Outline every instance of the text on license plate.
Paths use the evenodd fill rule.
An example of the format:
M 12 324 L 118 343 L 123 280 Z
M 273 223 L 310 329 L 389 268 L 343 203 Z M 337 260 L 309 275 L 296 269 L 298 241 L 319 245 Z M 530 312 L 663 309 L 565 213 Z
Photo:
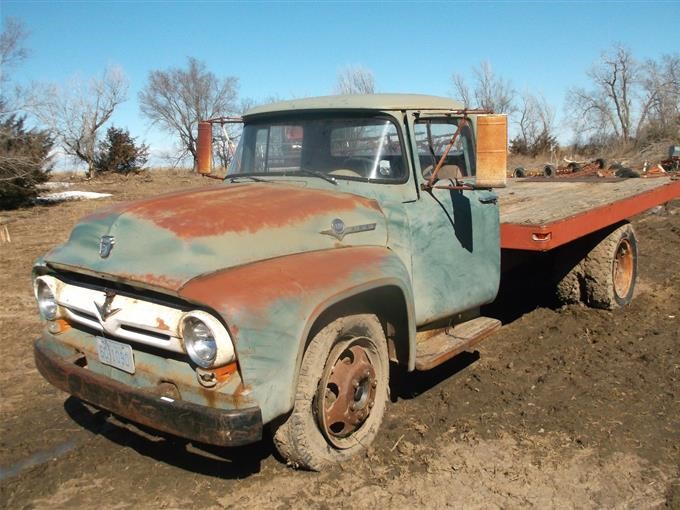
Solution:
M 132 374 L 135 372 L 135 367 L 132 349 L 130 345 L 108 339 L 101 337 L 97 337 L 97 348 L 99 359 L 102 363 L 112 366 Z

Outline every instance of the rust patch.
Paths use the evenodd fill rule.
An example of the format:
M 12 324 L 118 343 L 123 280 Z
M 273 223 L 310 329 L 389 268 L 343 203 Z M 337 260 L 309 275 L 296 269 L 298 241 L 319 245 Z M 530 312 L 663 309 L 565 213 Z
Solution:
M 361 271 L 363 267 L 379 265 L 386 257 L 385 249 L 376 247 L 361 247 L 312 252 L 272 259 L 236 268 L 193 280 L 180 290 L 180 294 L 186 298 L 207 304 L 219 310 L 261 310 L 278 299 L 299 295 L 303 296 L 313 289 L 331 287 L 341 281 L 351 279 L 352 274 Z
M 213 408 L 217 408 L 216 402 L 217 400 L 217 396 L 216 392 L 212 389 L 200 388 L 201 393 L 205 399 L 207 403 L 208 406 Z
M 168 325 L 161 319 L 163 318 L 156 318 L 156 326 L 157 328 L 165 331 L 169 331 L 170 329 Z
M 276 228 L 326 213 L 348 211 L 363 207 L 381 211 L 376 201 L 352 194 L 313 190 L 288 186 L 256 183 L 246 185 L 225 187 L 220 189 L 210 188 L 206 190 L 188 192 L 159 197 L 134 204 L 127 209 L 131 214 L 150 221 L 182 238 L 206 237 L 228 233 L 255 232 L 265 228 Z
M 127 281 L 127 280 L 165 289 L 172 290 L 176 290 L 180 288 L 184 282 L 183 280 L 177 279 L 162 275 L 157 275 L 149 273 L 140 275 L 139 274 L 121 273 L 112 273 L 116 277 Z

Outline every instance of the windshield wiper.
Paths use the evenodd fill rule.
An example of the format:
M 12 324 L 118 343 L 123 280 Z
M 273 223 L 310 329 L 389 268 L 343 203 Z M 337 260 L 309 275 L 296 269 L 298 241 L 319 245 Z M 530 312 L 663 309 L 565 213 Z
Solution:
M 301 168 L 301 169 L 297 170 L 296 172 L 314 176 L 318 177 L 327 181 L 337 186 L 337 182 L 335 178 L 327 175 L 321 172 Z
M 230 183 L 234 183 L 237 179 L 246 178 L 256 182 L 269 182 L 267 180 L 252 176 L 248 175 L 231 175 L 233 176 L 229 176 L 225 177 L 225 181 L 228 177 L 230 179 Z

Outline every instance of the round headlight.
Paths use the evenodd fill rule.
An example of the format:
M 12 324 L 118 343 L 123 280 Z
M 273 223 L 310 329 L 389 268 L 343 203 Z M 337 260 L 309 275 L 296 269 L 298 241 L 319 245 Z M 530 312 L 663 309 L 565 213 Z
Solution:
M 219 320 L 207 312 L 196 310 L 184 315 L 181 324 L 181 333 L 186 351 L 193 362 L 200 367 L 206 369 L 223 365 L 235 359 L 234 348 L 228 332 Z
M 187 351 L 192 360 L 198 365 L 204 368 L 209 368 L 213 363 L 217 354 L 217 344 L 213 333 L 207 325 L 196 317 L 189 317 L 184 321 L 183 332 L 183 337 Z
M 36 294 L 40 315 L 46 320 L 54 320 L 57 316 L 58 310 L 58 306 L 53 292 L 47 283 L 43 280 L 39 280 L 37 283 L 37 290 Z

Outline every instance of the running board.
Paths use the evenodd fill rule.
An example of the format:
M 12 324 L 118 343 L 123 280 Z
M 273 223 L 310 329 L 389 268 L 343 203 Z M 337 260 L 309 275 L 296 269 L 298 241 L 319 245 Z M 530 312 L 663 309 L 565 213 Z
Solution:
M 496 319 L 485 317 L 477 317 L 477 318 L 461 323 L 451 328 L 447 328 L 441 332 L 417 343 L 415 369 L 421 371 L 428 370 L 443 363 L 451 358 L 475 345 L 501 327 L 501 322 Z

